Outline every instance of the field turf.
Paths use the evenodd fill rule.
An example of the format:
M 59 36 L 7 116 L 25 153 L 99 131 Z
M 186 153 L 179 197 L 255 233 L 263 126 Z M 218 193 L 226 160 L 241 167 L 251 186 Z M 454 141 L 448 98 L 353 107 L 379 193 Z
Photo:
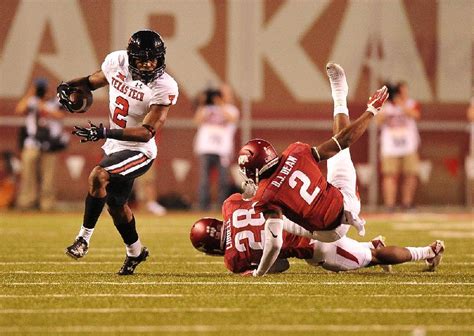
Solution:
M 115 274 L 122 264 L 125 254 L 121 240 L 105 211 L 94 233 L 88 255 L 78 262 L 64 255 L 64 248 L 75 239 L 83 214 L 42 214 L 5 212 L 0 215 L 0 335 L 169 335 L 414 335 L 474 335 L 474 220 L 472 214 L 425 213 L 400 215 L 363 214 L 368 220 L 367 239 L 383 233 L 390 244 L 409 246 L 427 245 L 436 239 L 445 239 L 447 249 L 442 263 L 436 273 L 424 272 L 424 263 L 419 262 L 395 266 L 392 274 L 383 273 L 379 267 L 337 274 L 309 266 L 295 259 L 288 273 L 257 278 L 248 278 L 227 273 L 221 258 L 205 256 L 194 250 L 189 241 L 189 228 L 194 221 L 203 215 L 195 213 L 171 214 L 158 218 L 142 213 L 136 215 L 141 240 L 150 250 L 149 260 L 138 267 L 135 276 L 121 277 Z

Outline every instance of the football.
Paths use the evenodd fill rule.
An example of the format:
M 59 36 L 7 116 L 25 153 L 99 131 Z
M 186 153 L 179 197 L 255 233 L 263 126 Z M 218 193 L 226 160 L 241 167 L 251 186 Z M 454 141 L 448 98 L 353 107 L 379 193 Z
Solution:
M 72 103 L 71 106 L 70 106 L 74 113 L 83 113 L 87 111 L 91 105 L 93 101 L 93 97 L 92 93 L 89 89 L 81 87 L 78 87 L 77 90 L 76 90 L 69 95 L 69 98 Z

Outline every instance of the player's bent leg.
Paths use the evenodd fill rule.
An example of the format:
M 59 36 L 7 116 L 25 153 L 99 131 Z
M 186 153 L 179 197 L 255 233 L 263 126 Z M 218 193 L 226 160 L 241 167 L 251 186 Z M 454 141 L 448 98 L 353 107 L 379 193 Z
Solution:
M 430 245 L 423 247 L 402 247 L 392 246 L 384 247 L 372 250 L 373 257 L 372 260 L 371 265 L 382 264 L 398 264 L 412 261 L 425 260 L 428 266 L 428 271 L 434 271 L 441 261 L 445 248 L 444 242 L 440 240 L 437 240 Z
M 113 205 L 109 204 L 108 210 L 113 219 L 114 223 L 122 238 L 126 246 L 126 258 L 121 268 L 118 273 L 120 275 L 129 275 L 133 274 L 136 267 L 142 262 L 146 260 L 149 254 L 148 249 L 141 244 L 136 228 L 135 219 L 131 210 L 127 204 L 121 205 Z
M 329 243 L 335 242 L 346 236 L 349 230 L 350 226 L 346 224 L 342 224 L 337 227 L 337 228 L 333 230 L 323 231 L 313 231 L 312 234 L 312 238 L 320 242 Z
M 381 247 L 377 249 L 373 249 L 372 252 L 373 257 L 370 266 L 375 265 L 391 265 L 403 263 L 413 260 L 409 250 L 407 248 L 395 246 L 388 246 L 386 247 Z
M 99 166 L 95 166 L 91 172 L 88 179 L 89 189 L 89 194 L 97 198 L 102 198 L 107 195 L 106 188 L 110 180 L 110 176 L 108 172 L 103 168 Z
M 107 171 L 105 171 L 102 167 L 96 166 L 91 172 L 89 178 L 89 191 L 85 201 L 85 205 L 83 223 L 75 240 L 72 244 L 66 248 L 65 253 L 72 258 L 77 259 L 84 257 L 87 254 L 91 237 L 95 227 L 104 207 L 107 193 L 106 188 L 109 182 L 110 177 Z
M 348 194 L 356 195 L 356 173 L 355 168 L 352 161 L 350 152 L 348 147 L 340 152 L 336 155 L 327 160 L 327 181 L 338 188 L 343 189 Z
M 385 237 L 381 235 L 379 235 L 371 240 L 369 244 L 373 245 L 372 246 L 372 249 L 376 249 L 381 248 L 386 246 L 385 239 Z M 392 265 L 386 264 L 380 264 L 380 266 L 385 272 L 390 273 L 392 272 Z
M 314 256 L 312 260 L 307 260 L 308 263 L 315 266 L 321 266 L 325 269 L 336 272 L 343 271 L 353 270 L 365 267 L 371 262 L 372 256 L 370 248 L 369 248 L 358 242 L 348 237 L 344 237 L 337 241 L 332 243 L 327 243 L 315 242 Z
M 350 154 L 349 149 L 345 149 L 327 161 L 327 178 L 328 182 L 338 188 L 343 195 L 344 201 L 344 210 L 350 213 L 350 217 L 347 213 L 346 218 L 347 220 L 342 223 L 353 225 L 357 230 L 360 236 L 364 236 L 365 232 L 365 228 L 364 227 L 365 221 L 360 218 L 359 217 L 361 206 L 356 187 L 356 172 Z

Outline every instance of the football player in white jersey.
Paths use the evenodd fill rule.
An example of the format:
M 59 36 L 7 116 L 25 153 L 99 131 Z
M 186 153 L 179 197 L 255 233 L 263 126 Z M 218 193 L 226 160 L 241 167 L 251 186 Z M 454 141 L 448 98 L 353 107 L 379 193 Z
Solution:
M 78 259 L 86 255 L 92 233 L 105 204 L 126 246 L 126 258 L 122 267 L 119 271 L 118 275 L 131 275 L 138 264 L 145 260 L 149 254 L 148 249 L 141 244 L 135 225 L 135 219 L 128 202 L 134 179 L 143 174 L 149 169 L 157 154 L 157 149 L 154 137 L 156 131 L 163 126 L 171 106 L 177 103 L 178 86 L 175 80 L 165 72 L 165 58 L 166 48 L 160 35 L 153 30 L 141 30 L 134 33 L 129 40 L 127 49 L 113 52 L 106 56 L 100 70 L 88 76 L 61 83 L 57 90 L 60 101 L 69 111 L 74 112 L 74 93 L 80 90 L 93 90 L 109 85 L 109 127 L 89 123 L 89 127 L 75 126 L 74 134 L 82 138 L 80 142 L 97 141 L 105 138 L 105 143 L 102 147 L 105 153 L 103 159 L 91 172 L 88 181 L 88 194 L 86 198 L 83 223 L 73 244 L 66 248 L 66 255 Z

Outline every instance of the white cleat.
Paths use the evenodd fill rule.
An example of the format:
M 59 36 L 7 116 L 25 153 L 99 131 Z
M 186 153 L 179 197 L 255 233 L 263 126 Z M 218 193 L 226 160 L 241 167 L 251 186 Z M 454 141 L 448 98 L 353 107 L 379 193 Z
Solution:
M 375 250 L 376 249 L 386 246 L 385 241 L 386 238 L 384 236 L 380 235 L 371 240 L 371 242 Z M 384 272 L 391 273 L 392 271 L 392 265 L 379 265 L 383 270 Z
M 435 255 L 433 258 L 426 259 L 426 263 L 428 267 L 427 270 L 432 272 L 436 270 L 437 267 L 440 263 L 442 259 L 442 256 L 445 250 L 445 246 L 444 241 L 440 240 L 437 240 L 430 245 L 430 246 L 433 251 Z
M 326 67 L 326 71 L 330 82 L 332 95 L 333 99 L 336 103 L 342 101 L 346 101 L 348 93 L 348 86 L 344 70 L 341 66 L 335 63 L 327 63 Z

